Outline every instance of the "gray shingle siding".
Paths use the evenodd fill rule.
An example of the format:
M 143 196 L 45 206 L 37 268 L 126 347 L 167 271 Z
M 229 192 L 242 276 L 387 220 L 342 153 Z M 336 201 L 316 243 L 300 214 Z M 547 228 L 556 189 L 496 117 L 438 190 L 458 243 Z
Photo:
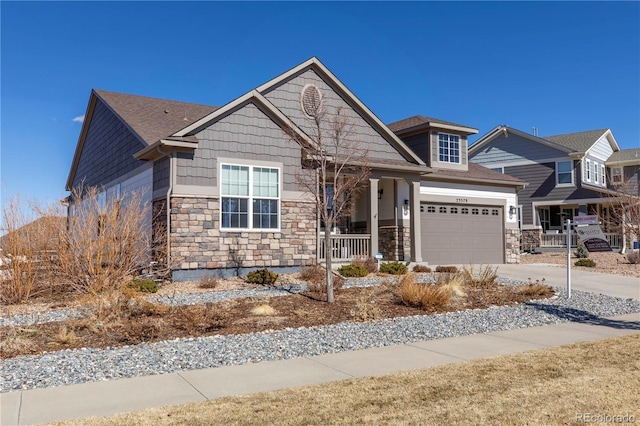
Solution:
M 301 152 L 298 144 L 289 140 L 284 131 L 259 108 L 254 103 L 248 103 L 217 121 L 205 129 L 196 134 L 199 142 L 198 147 L 193 154 L 187 154 L 179 155 L 177 159 L 177 185 L 217 186 L 217 158 L 225 158 L 243 160 L 273 161 L 283 163 L 283 180 L 284 190 L 298 190 L 295 174 L 300 168 L 300 160 Z
M 491 167 L 500 163 L 510 163 L 524 161 L 543 161 L 553 158 L 564 157 L 568 155 L 564 152 L 532 141 L 526 138 L 511 133 L 506 138 L 502 135 L 497 137 L 477 152 L 470 156 L 471 161 L 484 166 Z
M 402 139 L 405 144 L 425 162 L 427 166 L 431 166 L 431 158 L 429 154 L 429 133 L 425 132 L 407 137 Z
M 574 161 L 574 181 L 578 186 L 556 186 L 555 162 L 517 166 L 505 167 L 504 173 L 511 175 L 529 183 L 525 189 L 518 193 L 518 202 L 523 208 L 523 225 L 533 225 L 533 215 L 532 202 L 566 200 L 575 200 L 597 198 L 601 196 L 598 192 L 580 187 L 577 179 L 582 171 L 579 162 Z
M 170 181 L 170 161 L 168 157 L 164 157 L 164 158 L 154 163 L 153 170 L 153 190 L 154 192 L 165 189 L 168 189 Z
M 87 187 L 104 185 L 143 165 L 142 161 L 136 160 L 133 155 L 146 146 L 98 99 L 95 107 L 73 181 L 72 186 L 76 187 L 83 185 Z
M 311 128 L 312 120 L 305 116 L 301 108 L 300 95 L 306 84 L 314 84 L 320 91 L 323 97 L 323 101 L 329 113 L 334 113 L 337 107 L 342 107 L 353 126 L 353 132 L 369 147 L 370 160 L 404 160 L 405 158 L 382 136 L 372 127 L 373 123 L 370 123 L 354 110 L 353 105 L 349 104 L 337 93 L 314 71 L 309 69 L 264 93 L 264 96 L 308 134 L 313 134 Z

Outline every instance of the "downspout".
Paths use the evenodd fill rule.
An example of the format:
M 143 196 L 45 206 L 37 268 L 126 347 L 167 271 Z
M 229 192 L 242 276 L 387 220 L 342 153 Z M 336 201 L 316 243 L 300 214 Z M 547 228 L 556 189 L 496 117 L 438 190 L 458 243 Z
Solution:
M 166 256 L 167 268 L 170 268 L 171 260 L 171 238 L 170 240 L 171 230 L 170 232 L 171 227 L 170 223 L 171 221 L 170 206 L 171 196 L 173 192 L 174 182 L 174 163 L 173 159 L 175 158 L 173 152 L 166 152 L 161 149 L 161 145 L 157 147 L 157 152 L 163 156 L 168 157 L 169 161 L 169 185 L 166 196 L 166 218 L 167 226 L 166 224 L 167 251 Z

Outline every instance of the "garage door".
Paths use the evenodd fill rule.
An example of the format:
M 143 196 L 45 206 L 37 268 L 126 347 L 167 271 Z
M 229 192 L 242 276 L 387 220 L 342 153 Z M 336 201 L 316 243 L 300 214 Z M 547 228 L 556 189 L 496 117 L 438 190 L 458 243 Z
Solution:
M 435 265 L 442 264 L 473 264 L 504 263 L 504 250 L 503 211 L 502 207 L 489 206 L 421 203 L 421 233 L 422 255 L 423 260 Z

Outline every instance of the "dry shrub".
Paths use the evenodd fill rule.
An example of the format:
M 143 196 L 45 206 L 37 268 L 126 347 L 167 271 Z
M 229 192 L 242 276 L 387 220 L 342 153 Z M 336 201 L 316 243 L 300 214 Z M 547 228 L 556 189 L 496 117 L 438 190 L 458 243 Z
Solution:
M 308 282 L 307 287 L 310 292 L 326 294 L 326 269 L 318 265 L 302 269 L 300 276 L 302 279 Z M 333 274 L 332 281 L 334 291 L 341 289 L 344 285 L 344 280 L 340 275 Z
M 277 314 L 277 311 L 271 306 L 267 304 L 262 304 L 260 305 L 255 307 L 250 310 L 251 314 L 259 316 L 272 316 Z
M 433 270 L 429 267 L 424 265 L 415 265 L 412 271 L 418 273 L 431 273 L 432 271 Z
M 478 273 L 476 275 L 473 265 L 467 266 L 462 269 L 461 273 L 464 278 L 464 284 L 471 286 L 486 288 L 496 285 L 498 267 L 493 268 L 488 264 L 485 268 L 480 264 Z
M 458 272 L 458 268 L 455 266 L 437 266 L 436 268 L 436 272 L 441 273 L 454 273 Z
M 52 284 L 55 276 L 57 263 L 57 248 L 65 223 L 62 210 L 60 205 L 42 206 L 34 202 L 26 202 L 17 196 L 12 199 L 4 202 L 1 221 L 2 247 L 0 251 L 0 304 L 16 304 L 24 302 L 32 296 L 43 291 Z
M 630 251 L 626 256 L 628 263 L 633 264 L 640 264 L 640 251 Z
M 415 282 L 415 274 L 411 273 L 404 276 L 397 288 L 397 293 L 403 303 L 409 306 L 420 307 L 426 310 L 436 310 L 444 308 L 450 304 L 452 295 L 451 289 L 443 285 L 435 284 L 423 284 Z
M 528 284 L 520 287 L 518 291 L 522 294 L 529 297 L 549 296 L 553 295 L 554 292 L 552 287 L 544 284 L 545 280 L 543 277 L 542 281 L 538 280 L 534 283 L 530 278 Z
M 300 278 L 305 281 L 312 283 L 324 283 L 326 277 L 325 276 L 326 272 L 324 268 L 317 264 L 315 265 L 306 267 L 301 270 L 300 274 Z
M 8 358 L 27 353 L 36 349 L 36 345 L 30 338 L 37 336 L 37 330 L 24 327 L 2 327 L 2 331 L 0 333 L 0 358 Z
M 370 321 L 380 319 L 384 317 L 383 313 L 376 301 L 377 298 L 388 293 L 393 292 L 393 285 L 386 281 L 379 286 L 365 288 L 361 288 L 361 292 L 350 312 L 352 318 L 357 321 Z
M 217 278 L 214 277 L 209 275 L 204 275 L 198 282 L 198 284 L 199 288 L 208 289 L 213 289 L 217 287 L 219 283 Z
M 66 325 L 63 325 L 59 327 L 57 334 L 53 335 L 53 340 L 51 343 L 63 345 L 72 345 L 78 342 L 78 338 L 72 328 L 70 331 Z
M 220 303 L 207 303 L 205 304 L 184 306 L 175 310 L 174 314 L 176 326 L 181 329 L 190 333 L 213 331 L 224 327 L 228 320 L 228 314 Z
M 69 231 L 63 234 L 62 242 L 58 248 L 60 274 L 69 281 L 76 291 L 95 295 L 113 290 L 121 290 L 130 281 L 129 277 L 136 276 L 142 267 L 149 264 L 153 244 L 151 229 L 151 214 L 148 204 L 144 202 L 143 194 L 138 192 L 127 193 L 121 197 L 110 196 L 106 197 L 94 187 L 84 189 L 80 188 L 72 192 L 68 220 Z
M 358 257 L 351 263 L 354 265 L 358 265 L 363 267 L 370 273 L 374 273 L 378 271 L 378 265 L 376 260 L 370 257 Z

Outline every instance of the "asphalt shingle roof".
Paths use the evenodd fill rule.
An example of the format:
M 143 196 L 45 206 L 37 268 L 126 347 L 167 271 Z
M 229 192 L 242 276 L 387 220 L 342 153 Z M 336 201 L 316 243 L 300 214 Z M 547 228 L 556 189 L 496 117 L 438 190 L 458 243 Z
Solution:
M 637 160 L 640 164 L 640 148 L 634 148 L 630 149 L 620 150 L 612 153 L 612 155 L 608 158 L 607 162 L 619 162 Z
M 149 97 L 111 92 L 99 90 L 93 91 L 105 102 L 149 145 L 176 132 L 218 109 L 218 107 Z
M 390 130 L 396 133 L 431 122 L 456 126 L 463 127 L 469 127 L 464 125 L 447 121 L 434 118 L 427 117 L 420 115 L 416 115 L 388 124 L 387 126 Z
M 578 152 L 586 152 L 608 129 L 604 129 L 599 129 L 595 130 L 572 133 L 542 137 L 542 139 L 564 146 Z
M 517 183 L 524 184 L 525 182 L 517 178 L 507 174 L 504 174 L 476 164 L 472 162 L 468 162 L 468 171 L 440 169 L 436 169 L 432 175 L 427 175 L 436 177 L 443 176 L 455 177 L 473 179 L 482 179 L 498 181 L 503 181 L 509 183 Z

